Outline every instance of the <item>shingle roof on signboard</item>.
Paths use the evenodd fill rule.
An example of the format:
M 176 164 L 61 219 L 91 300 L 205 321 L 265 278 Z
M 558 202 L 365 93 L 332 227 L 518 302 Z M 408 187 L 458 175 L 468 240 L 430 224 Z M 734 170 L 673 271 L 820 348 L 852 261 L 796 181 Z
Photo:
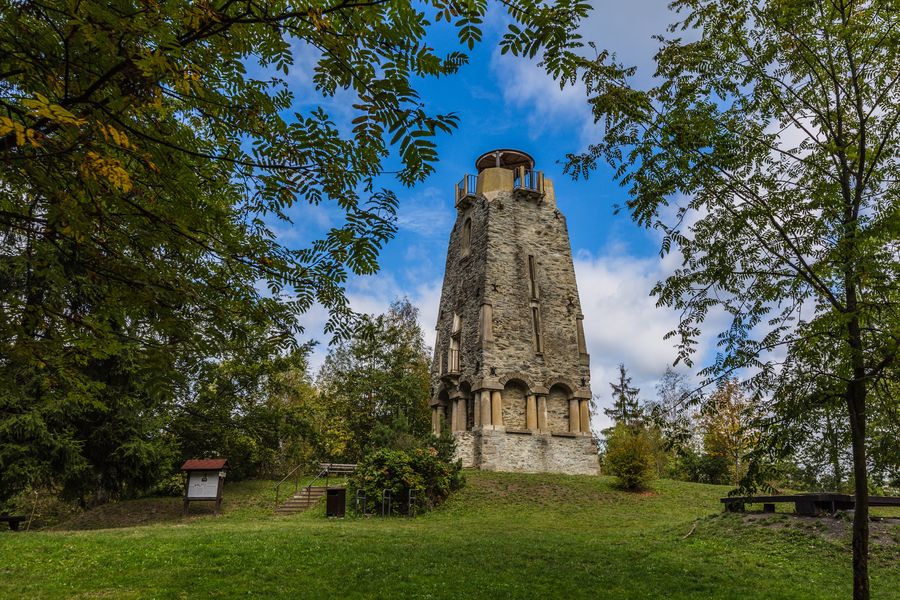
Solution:
M 227 464 L 227 459 L 223 458 L 215 458 L 213 459 L 189 459 L 181 466 L 181 470 L 185 471 L 198 470 L 218 470 L 223 468 Z

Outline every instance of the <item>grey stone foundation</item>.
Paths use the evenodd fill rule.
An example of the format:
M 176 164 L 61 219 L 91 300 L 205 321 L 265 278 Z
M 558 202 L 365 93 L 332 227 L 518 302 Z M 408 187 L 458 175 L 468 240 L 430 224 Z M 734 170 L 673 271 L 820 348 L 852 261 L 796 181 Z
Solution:
M 550 472 L 583 475 L 598 475 L 599 469 L 597 449 L 590 436 L 582 435 L 523 432 L 512 432 L 503 430 L 477 429 L 472 431 L 456 432 L 457 451 L 456 457 L 462 461 L 464 467 L 493 471 L 532 473 Z

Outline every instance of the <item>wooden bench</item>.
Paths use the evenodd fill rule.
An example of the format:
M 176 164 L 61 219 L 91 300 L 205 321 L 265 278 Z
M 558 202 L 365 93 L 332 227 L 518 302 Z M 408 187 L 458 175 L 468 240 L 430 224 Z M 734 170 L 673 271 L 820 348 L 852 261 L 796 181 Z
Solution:
M 320 471 L 327 471 L 328 474 L 339 475 L 347 475 L 352 474 L 355 470 L 357 465 L 355 463 L 351 464 L 331 463 L 319 463 Z
M 333 463 L 320 463 L 319 466 L 320 470 L 319 475 L 320 477 L 324 475 L 326 482 L 325 488 L 329 488 L 329 484 L 328 480 L 329 476 L 334 475 L 340 477 L 346 477 L 352 474 L 355 470 L 357 465 L 355 463 L 351 464 Z
M 25 516 L 2 514 L 0 517 L 0 522 L 4 522 L 8 523 L 10 530 L 14 531 L 18 531 L 20 523 L 29 519 Z
M 729 512 L 739 512 L 744 510 L 744 504 L 750 504 L 763 503 L 765 512 L 774 512 L 774 503 L 794 503 L 796 513 L 801 515 L 815 516 L 826 513 L 834 513 L 840 510 L 852 510 L 855 506 L 855 499 L 854 495 L 831 493 L 811 493 L 807 494 L 759 496 L 740 496 L 721 498 L 720 500 L 725 506 L 725 510 Z M 869 496 L 868 506 L 889 506 L 900 507 L 900 497 L 878 496 Z

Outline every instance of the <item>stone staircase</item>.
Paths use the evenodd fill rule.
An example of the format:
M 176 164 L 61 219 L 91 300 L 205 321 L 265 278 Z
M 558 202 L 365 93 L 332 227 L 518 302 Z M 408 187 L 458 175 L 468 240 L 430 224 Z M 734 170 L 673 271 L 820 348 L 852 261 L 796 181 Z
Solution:
M 280 488 L 293 477 L 296 491 L 299 482 L 299 473 L 303 465 L 297 465 L 283 478 L 274 487 L 276 508 L 275 513 L 280 514 L 292 514 L 304 511 L 317 504 L 325 496 L 329 486 L 329 477 L 333 475 L 338 477 L 339 481 L 350 476 L 356 469 L 356 463 L 319 463 L 319 473 L 311 480 L 310 485 L 300 490 L 282 504 L 278 504 L 280 498 L 279 493 Z M 326 486 L 315 486 L 311 485 L 324 478 Z M 335 485 L 331 485 L 332 490 Z
M 313 486 L 300 489 L 298 493 L 287 499 L 284 503 L 277 507 L 275 512 L 278 514 L 292 514 L 304 511 L 313 506 L 319 503 L 321 499 L 325 496 L 327 487 L 321 486 Z

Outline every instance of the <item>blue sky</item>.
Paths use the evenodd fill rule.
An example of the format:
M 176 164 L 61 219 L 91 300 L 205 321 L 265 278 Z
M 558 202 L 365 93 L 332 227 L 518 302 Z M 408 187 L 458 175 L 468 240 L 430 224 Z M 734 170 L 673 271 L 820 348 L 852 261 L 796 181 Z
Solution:
M 558 205 L 567 217 L 585 323 L 587 345 L 592 356 L 592 390 L 608 403 L 609 386 L 619 362 L 625 362 L 644 398 L 653 398 L 655 382 L 675 356 L 672 344 L 661 337 L 678 322 L 671 311 L 657 308 L 649 294 L 653 284 L 678 264 L 675 256 L 660 259 L 658 235 L 635 227 L 626 214 L 614 215 L 614 206 L 627 201 L 627 191 L 616 184 L 606 168 L 595 172 L 589 180 L 576 182 L 562 172 L 565 153 L 581 151 L 599 135 L 599 127 L 593 124 L 582 88 L 561 89 L 532 62 L 500 54 L 497 45 L 503 30 L 504 15 L 493 5 L 482 42 L 471 54 L 471 62 L 453 77 L 423 82 L 418 90 L 431 112 L 456 112 L 461 119 L 457 132 L 437 138 L 440 161 L 434 174 L 412 189 L 393 185 L 400 199 L 398 235 L 383 250 L 379 275 L 351 279 L 347 288 L 353 309 L 363 312 L 383 312 L 394 298 L 407 295 L 420 309 L 421 323 L 429 345 L 433 340 L 448 237 L 454 218 L 453 187 L 465 173 L 474 173 L 474 159 L 483 152 L 500 147 L 520 148 L 534 156 L 537 168 L 554 181 Z M 596 0 L 594 13 L 582 28 L 583 37 L 615 52 L 622 61 L 638 66 L 637 84 L 647 83 L 652 75 L 652 57 L 657 45 L 650 37 L 675 19 L 662 0 L 634 0 L 625 4 Z M 294 228 L 278 230 L 283 242 L 294 246 L 337 221 L 340 213 L 327 206 L 313 207 L 297 207 Z M 325 314 L 315 309 L 302 318 L 309 338 L 322 341 L 313 359 L 313 367 L 320 365 L 327 350 L 327 338 L 320 333 Z M 339 95 L 323 104 L 338 123 L 349 123 L 351 98 Z M 298 51 L 297 67 L 291 75 L 292 86 L 298 92 L 308 85 L 308 67 L 314 59 Z M 605 426 L 606 418 L 594 414 L 594 425 Z M 701 348 L 701 355 L 710 352 L 709 340 Z

